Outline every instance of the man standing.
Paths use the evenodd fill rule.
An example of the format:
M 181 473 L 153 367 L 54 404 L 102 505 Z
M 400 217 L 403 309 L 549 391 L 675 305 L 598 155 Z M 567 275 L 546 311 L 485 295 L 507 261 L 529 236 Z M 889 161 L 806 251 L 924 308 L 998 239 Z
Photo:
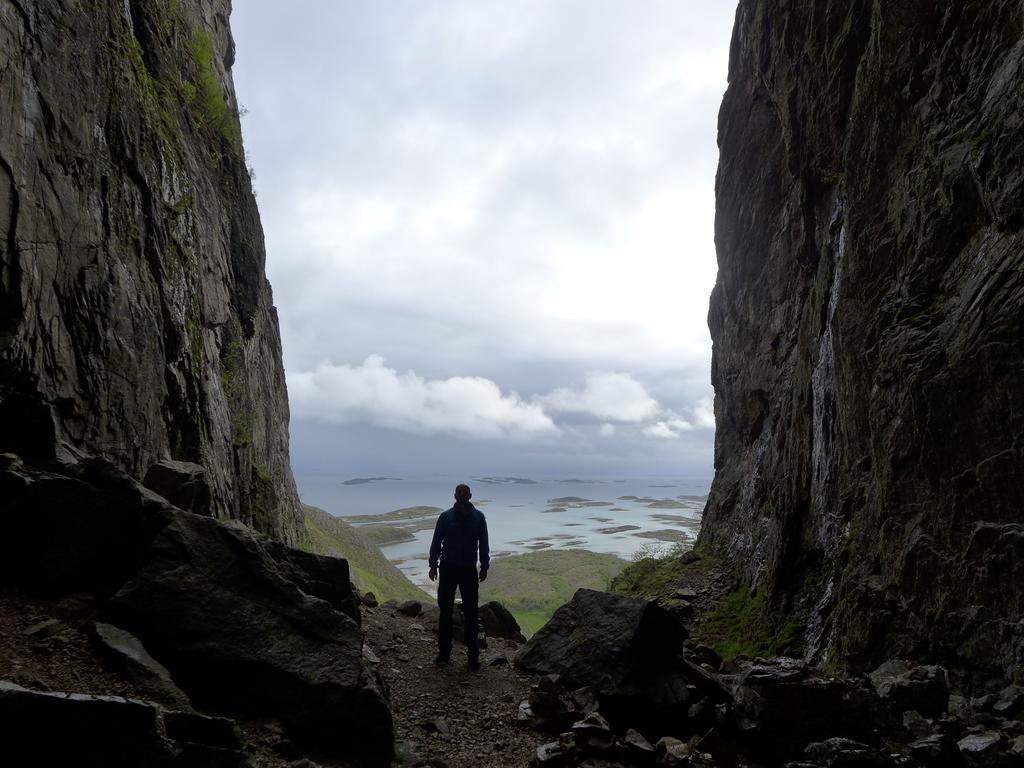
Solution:
M 473 670 L 479 669 L 479 654 L 477 630 L 478 602 L 478 582 L 486 580 L 489 564 L 488 534 L 485 516 L 470 502 L 472 495 L 468 485 L 460 484 L 455 488 L 455 505 L 440 515 L 437 521 L 429 553 L 429 577 L 431 581 L 437 579 L 439 567 L 438 602 L 440 611 L 439 650 L 435 663 L 442 665 L 449 663 L 452 645 L 454 600 L 457 587 L 462 596 L 465 624 L 465 641 L 468 652 L 468 667 Z M 476 568 L 478 552 L 480 565 L 479 576 Z

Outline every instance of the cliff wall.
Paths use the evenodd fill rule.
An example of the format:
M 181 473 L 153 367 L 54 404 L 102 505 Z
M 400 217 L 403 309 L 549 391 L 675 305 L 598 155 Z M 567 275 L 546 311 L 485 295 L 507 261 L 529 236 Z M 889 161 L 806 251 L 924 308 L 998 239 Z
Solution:
M 215 516 L 240 520 L 292 544 L 300 538 L 301 514 L 288 460 L 288 411 L 277 318 L 264 269 L 263 235 L 242 149 L 237 107 L 230 73 L 234 51 L 228 23 L 230 0 L 0 0 L 0 327 L 0 450 L 45 458 L 93 455 L 107 458 L 141 480 L 155 462 L 172 458 L 205 466 Z
M 728 86 L 720 114 L 716 228 L 719 274 L 710 309 L 717 428 L 714 477 L 701 542 L 736 565 L 747 585 L 768 590 L 775 604 L 807 617 L 807 655 L 857 670 L 894 656 L 937 659 L 957 668 L 1024 673 L 1024 89 L 1024 6 L 1015 0 L 966 0 L 957 3 L 740 0 L 732 45 Z

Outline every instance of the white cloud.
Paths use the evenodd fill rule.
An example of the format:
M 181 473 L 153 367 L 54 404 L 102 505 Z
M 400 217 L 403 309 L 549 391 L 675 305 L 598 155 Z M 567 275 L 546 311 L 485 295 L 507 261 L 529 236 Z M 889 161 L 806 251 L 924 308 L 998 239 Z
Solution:
M 676 439 L 683 433 L 703 429 L 715 429 L 715 423 L 712 399 L 706 397 L 700 399 L 696 405 L 691 409 L 692 413 L 690 418 L 685 418 L 670 410 L 664 411 L 660 420 L 644 428 L 642 432 L 645 436 L 663 439 Z
M 523 402 L 515 392 L 504 394 L 492 380 L 479 377 L 454 377 L 438 380 L 426 379 L 411 371 L 401 373 L 386 366 L 382 356 L 370 355 L 360 366 L 337 365 L 324 361 L 310 371 L 290 373 L 288 378 L 291 404 L 296 416 L 339 424 L 365 423 L 390 429 L 421 434 L 452 434 L 479 439 L 522 438 L 558 432 L 557 427 L 540 405 Z
M 714 429 L 716 424 L 712 397 L 705 397 L 700 400 L 694 410 L 694 425 L 698 428 L 705 428 Z
M 668 439 L 673 439 L 679 436 L 666 422 L 658 422 L 643 429 L 643 434 L 649 437 Z
M 555 411 L 591 414 L 599 419 L 623 422 L 640 422 L 655 416 L 659 409 L 659 404 L 647 391 L 642 384 L 629 375 L 622 373 L 595 373 L 587 376 L 586 385 L 580 390 L 559 388 L 539 399 L 543 404 Z
M 599 432 L 601 436 L 606 437 L 610 437 L 615 435 L 616 429 L 615 425 L 609 423 L 605 423 L 600 427 Z

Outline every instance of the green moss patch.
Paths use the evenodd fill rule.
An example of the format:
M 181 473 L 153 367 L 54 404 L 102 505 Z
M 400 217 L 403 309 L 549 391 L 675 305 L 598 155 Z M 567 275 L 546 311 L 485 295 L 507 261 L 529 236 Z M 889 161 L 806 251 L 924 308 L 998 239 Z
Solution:
M 802 625 L 794 616 L 771 609 L 767 603 L 764 592 L 742 589 L 724 595 L 700 623 L 696 638 L 713 649 L 724 659 L 730 659 L 740 655 L 753 656 L 769 656 L 791 655 L 799 651 Z

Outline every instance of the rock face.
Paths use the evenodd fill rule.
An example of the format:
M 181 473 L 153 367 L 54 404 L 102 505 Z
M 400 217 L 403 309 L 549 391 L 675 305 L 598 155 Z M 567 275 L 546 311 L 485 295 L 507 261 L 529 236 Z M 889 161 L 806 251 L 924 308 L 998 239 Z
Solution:
M 712 377 L 716 394 L 716 472 L 700 542 L 736 565 L 748 584 L 766 587 L 776 604 L 807 614 L 807 653 L 862 672 L 891 657 L 939 659 L 955 668 L 1024 673 L 1024 495 L 1020 474 L 1024 461 L 1024 172 L 1024 57 L 1024 11 L 1019 2 L 897 3 L 740 0 L 731 51 L 729 85 L 720 114 L 716 231 L 719 271 L 709 314 L 714 350 Z
M 81 455 L 102 456 L 141 480 L 155 463 L 173 460 L 203 465 L 211 498 L 201 501 L 217 518 L 236 519 L 292 544 L 300 538 L 301 515 L 288 459 L 288 411 L 277 318 L 265 276 L 263 236 L 244 158 L 230 69 L 235 55 L 228 25 L 230 0 L 103 0 L 87 3 L 32 3 L 10 0 L 0 3 L 0 275 L 0 449 L 36 459 Z

